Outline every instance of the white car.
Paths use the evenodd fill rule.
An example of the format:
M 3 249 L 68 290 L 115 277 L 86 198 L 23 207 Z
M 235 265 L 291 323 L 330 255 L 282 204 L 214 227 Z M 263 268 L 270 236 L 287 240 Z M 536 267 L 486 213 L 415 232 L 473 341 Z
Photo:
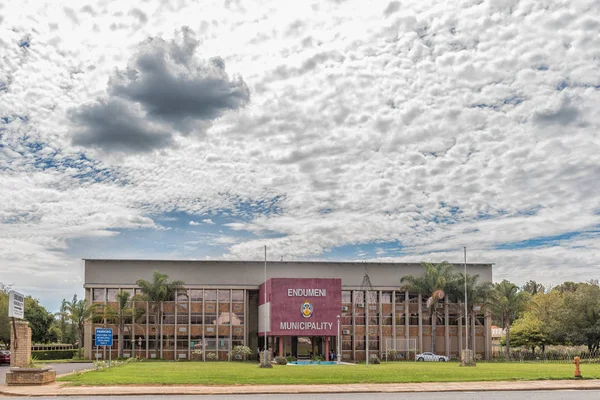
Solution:
M 445 362 L 449 360 L 450 359 L 446 356 L 441 355 L 437 355 L 431 352 L 423 352 L 425 353 L 418 354 L 415 356 L 415 360 L 418 361 L 436 361 Z

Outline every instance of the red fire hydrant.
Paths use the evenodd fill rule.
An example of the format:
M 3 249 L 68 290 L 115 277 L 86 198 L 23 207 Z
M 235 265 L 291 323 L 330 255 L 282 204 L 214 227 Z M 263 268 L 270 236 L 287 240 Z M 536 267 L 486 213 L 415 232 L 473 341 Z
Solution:
M 582 378 L 581 372 L 580 369 L 580 361 L 581 363 L 580 357 L 576 356 L 574 359 L 573 363 L 575 364 L 574 378 Z

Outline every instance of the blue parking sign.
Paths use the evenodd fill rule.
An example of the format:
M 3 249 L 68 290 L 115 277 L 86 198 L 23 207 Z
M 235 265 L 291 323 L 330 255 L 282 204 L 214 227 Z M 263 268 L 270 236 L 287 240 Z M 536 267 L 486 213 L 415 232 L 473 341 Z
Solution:
M 112 328 L 96 328 L 95 331 L 95 345 L 96 347 L 103 346 L 112 346 L 113 344 L 113 332 Z

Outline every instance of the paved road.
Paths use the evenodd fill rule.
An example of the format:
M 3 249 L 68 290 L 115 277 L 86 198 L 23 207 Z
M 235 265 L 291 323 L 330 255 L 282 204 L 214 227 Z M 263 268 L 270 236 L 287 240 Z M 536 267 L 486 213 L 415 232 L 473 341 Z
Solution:
M 570 390 L 568 391 L 515 391 L 493 392 L 462 392 L 440 393 L 394 393 L 320 394 L 309 394 L 285 395 L 286 400 L 360 400 L 365 399 L 376 400 L 490 400 L 518 399 L 523 400 L 593 400 L 600 399 L 600 391 L 590 390 L 576 391 Z M 280 400 L 282 395 L 235 395 L 223 396 L 219 395 L 199 396 L 119 396 L 118 400 L 189 400 L 193 399 L 204 400 Z M 22 399 L 38 400 L 42 399 L 51 400 L 82 400 L 87 399 L 91 397 L 18 397 Z M 104 399 L 109 397 L 93 397 L 93 399 Z
M 93 367 L 93 363 L 64 363 L 60 364 L 45 364 L 43 365 L 50 366 L 57 371 L 57 375 L 68 373 L 73 371 L 85 369 L 89 369 Z M 8 372 L 10 367 L 7 365 L 2 365 L 0 368 L 0 385 L 5 385 L 5 378 L 6 372 Z

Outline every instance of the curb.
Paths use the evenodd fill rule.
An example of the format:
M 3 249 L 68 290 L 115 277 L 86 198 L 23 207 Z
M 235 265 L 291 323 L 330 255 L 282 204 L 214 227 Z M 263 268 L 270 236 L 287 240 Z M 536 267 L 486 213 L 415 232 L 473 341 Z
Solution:
M 333 394 L 356 393 L 426 393 L 451 392 L 526 391 L 587 390 L 600 390 L 600 380 L 577 380 L 551 381 L 515 381 L 493 382 L 450 382 L 428 383 L 384 384 L 319 385 L 280 385 L 266 386 L 262 385 L 234 386 L 157 386 L 153 387 L 143 386 L 62 386 L 58 384 L 54 384 L 43 386 L 23 386 L 1 387 L 0 395 L 7 396 L 28 396 L 32 397 L 47 396 L 119 396 L 136 395 L 140 396 L 177 395 L 207 395 L 272 394 Z

